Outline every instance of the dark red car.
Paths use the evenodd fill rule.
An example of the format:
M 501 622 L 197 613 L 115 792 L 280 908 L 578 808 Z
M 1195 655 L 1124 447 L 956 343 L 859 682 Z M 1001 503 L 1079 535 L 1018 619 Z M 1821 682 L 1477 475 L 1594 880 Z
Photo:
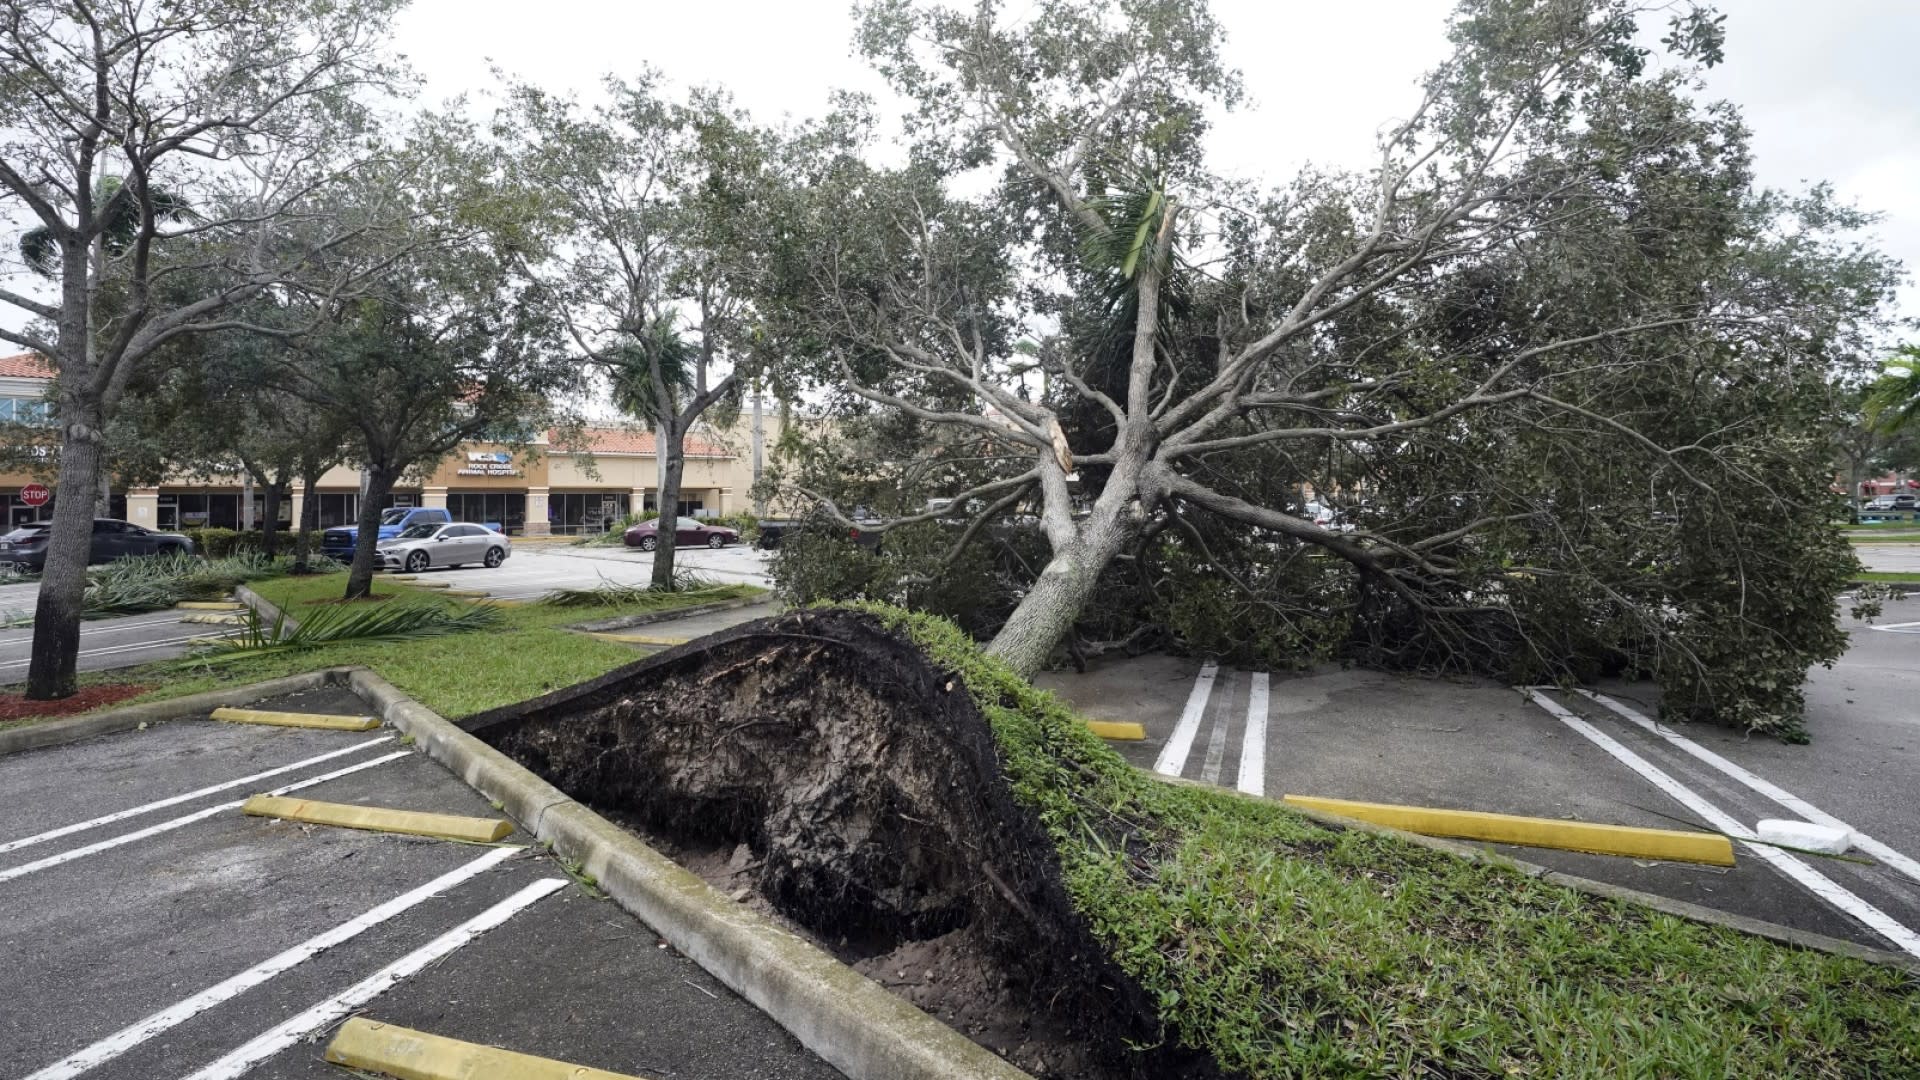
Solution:
M 691 518 L 680 517 L 675 520 L 675 542 L 677 547 L 701 545 L 716 549 L 738 542 L 740 533 L 728 527 L 703 523 Z M 630 527 L 623 535 L 625 545 L 651 552 L 658 547 L 658 534 L 659 518 Z

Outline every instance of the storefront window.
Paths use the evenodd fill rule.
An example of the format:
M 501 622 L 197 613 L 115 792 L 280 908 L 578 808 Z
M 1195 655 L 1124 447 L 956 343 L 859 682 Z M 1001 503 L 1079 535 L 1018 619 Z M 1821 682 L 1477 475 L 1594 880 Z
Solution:
M 602 532 L 622 520 L 629 513 L 630 495 L 624 492 L 614 493 L 597 492 L 593 493 L 552 493 L 548 498 L 550 531 L 559 534 L 576 534 Z
M 449 493 L 447 502 L 449 511 L 456 521 L 496 526 L 511 535 L 517 535 L 524 531 L 525 522 L 526 498 L 525 494 L 502 492 L 476 492 L 472 493 Z

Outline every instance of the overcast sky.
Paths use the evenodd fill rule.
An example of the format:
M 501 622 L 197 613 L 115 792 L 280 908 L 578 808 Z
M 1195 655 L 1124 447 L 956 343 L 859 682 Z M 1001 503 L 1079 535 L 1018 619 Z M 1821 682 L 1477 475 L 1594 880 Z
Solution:
M 416 0 L 399 21 L 399 47 L 413 58 L 435 98 L 482 92 L 491 85 L 490 61 L 520 79 L 591 95 L 604 73 L 631 73 L 650 63 L 681 85 L 725 85 L 743 107 L 764 120 L 818 114 L 833 88 L 852 88 L 887 98 L 885 86 L 851 54 L 851 7 L 836 0 L 711 0 L 707 3 L 617 0 Z M 1792 188 L 1828 179 L 1844 197 L 1885 215 L 1876 240 L 1912 267 L 1920 267 L 1920 69 L 1910 54 L 1920 38 L 1920 0 L 1726 0 L 1718 6 L 1728 17 L 1727 62 L 1710 75 L 1710 92 L 1739 104 L 1752 128 L 1759 176 L 1766 185 Z M 1415 79 L 1447 52 L 1442 28 L 1450 0 L 1216 0 L 1213 5 L 1228 33 L 1228 60 L 1243 72 L 1252 101 L 1216 130 L 1214 162 L 1226 171 L 1279 183 L 1305 161 L 1354 168 L 1368 163 L 1380 124 L 1412 107 Z M 1910 284 L 1903 294 L 1903 312 L 1920 316 L 1920 293 Z
M 398 21 L 398 45 L 425 77 L 430 100 L 465 94 L 479 100 L 493 85 L 490 65 L 552 89 L 593 94 L 606 73 L 631 74 L 651 63 L 681 85 L 723 85 L 760 120 L 818 115 L 833 88 L 860 89 L 886 101 L 886 87 L 851 54 L 851 8 L 838 0 L 710 0 L 706 3 L 622 0 L 416 0 Z M 1725 0 L 1719 7 L 1728 17 L 1728 61 L 1710 74 L 1710 92 L 1739 104 L 1751 126 L 1761 182 L 1789 189 L 1828 179 L 1844 197 L 1885 216 L 1874 239 L 1910 267 L 1920 267 L 1920 72 L 1910 53 L 1920 38 L 1920 0 Z M 1412 107 L 1416 78 L 1446 54 L 1443 27 L 1450 0 L 1214 0 L 1228 35 L 1228 58 L 1244 75 L 1251 103 L 1215 129 L 1213 162 L 1231 173 L 1279 184 L 1304 162 L 1355 168 L 1369 163 L 1376 130 Z M 1920 291 L 1909 283 L 1902 296 L 1904 314 L 1920 317 Z M 20 313 L 0 304 L 0 321 L 20 326 Z M 1023 0 L 1006 0 L 1015 15 Z

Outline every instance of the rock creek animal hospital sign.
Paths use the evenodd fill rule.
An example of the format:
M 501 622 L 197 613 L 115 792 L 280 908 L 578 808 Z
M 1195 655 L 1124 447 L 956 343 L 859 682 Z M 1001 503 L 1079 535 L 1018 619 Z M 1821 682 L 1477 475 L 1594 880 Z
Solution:
M 457 470 L 457 476 L 494 476 L 517 477 L 523 474 L 514 464 L 511 453 L 503 451 L 469 451 L 466 455 L 466 464 Z

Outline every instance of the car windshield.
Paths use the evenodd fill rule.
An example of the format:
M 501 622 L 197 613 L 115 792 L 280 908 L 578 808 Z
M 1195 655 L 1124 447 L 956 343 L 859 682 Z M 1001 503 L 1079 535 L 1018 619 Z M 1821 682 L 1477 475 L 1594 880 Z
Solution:
M 677 519 L 677 529 L 697 529 L 701 527 L 701 523 L 691 518 L 681 517 Z
M 15 529 L 5 534 L 4 538 L 10 540 L 25 540 L 39 537 L 45 535 L 51 527 L 47 525 L 30 524 Z
M 401 540 L 424 539 L 433 536 L 439 526 L 432 524 L 417 524 L 407 528 L 398 534 L 396 538 Z
M 392 525 L 401 523 L 411 511 L 407 508 L 394 508 L 383 512 L 380 521 L 380 525 Z

